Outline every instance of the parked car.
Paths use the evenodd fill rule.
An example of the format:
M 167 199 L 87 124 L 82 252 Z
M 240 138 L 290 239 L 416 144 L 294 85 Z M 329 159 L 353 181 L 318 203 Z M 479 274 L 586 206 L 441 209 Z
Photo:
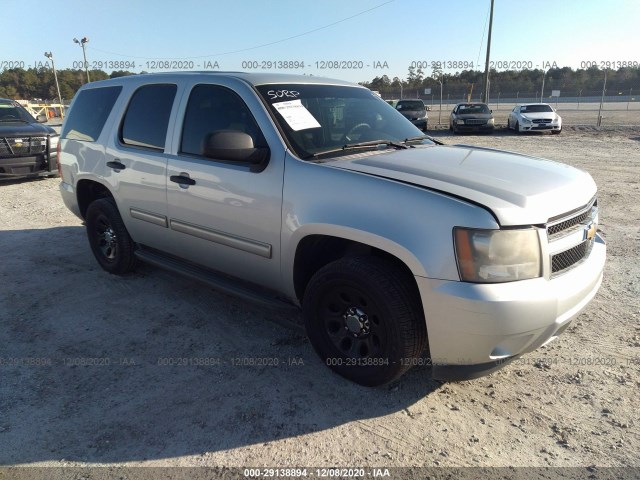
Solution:
M 491 133 L 494 131 L 495 123 L 492 111 L 485 103 L 458 103 L 453 109 L 450 115 L 449 128 L 453 133 L 466 132 L 480 132 Z
M 507 129 L 513 129 L 517 133 L 532 131 L 545 131 L 549 130 L 553 134 L 559 134 L 562 129 L 562 119 L 550 105 L 541 103 L 532 103 L 530 104 L 524 104 L 515 106 L 508 116 L 507 123 Z
M 427 109 L 424 103 L 421 99 L 403 99 L 399 100 L 391 100 L 390 104 L 417 127 L 424 131 L 427 131 L 428 118 Z
M 46 116 L 42 115 L 37 120 L 18 103 L 10 99 L 0 98 L 0 179 L 43 176 L 51 176 L 57 174 L 56 156 L 59 136 L 53 128 L 40 124 L 47 121 Z
M 90 247 L 99 265 L 111 274 L 127 274 L 140 260 L 180 273 L 260 304 L 301 307 L 310 343 L 329 368 L 355 382 L 372 386 L 391 382 L 428 356 L 434 378 L 447 380 L 470 379 L 486 374 L 555 339 L 587 305 L 601 285 L 606 245 L 597 233 L 598 209 L 596 184 L 588 173 L 557 162 L 492 149 L 439 145 L 367 88 L 340 81 L 293 75 L 189 72 L 130 76 L 85 84 L 76 94 L 61 134 L 61 196 L 69 209 L 84 220 Z M 239 324 L 237 335 L 252 334 Z

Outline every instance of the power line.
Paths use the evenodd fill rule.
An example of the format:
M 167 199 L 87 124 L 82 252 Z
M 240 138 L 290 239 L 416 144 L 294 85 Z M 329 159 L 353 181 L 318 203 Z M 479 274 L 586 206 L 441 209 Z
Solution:
M 396 0 L 389 0 L 387 1 L 353 15 L 331 23 L 302 33 L 271 42 L 250 47 L 231 51 L 223 52 L 207 55 L 184 57 L 149 57 L 129 55 L 103 50 L 93 47 L 90 48 L 98 52 L 124 57 L 151 60 L 176 60 L 195 59 L 215 57 L 249 51 L 265 47 L 281 43 L 310 34 L 336 25 L 352 19 L 377 9 L 383 6 L 393 2 Z

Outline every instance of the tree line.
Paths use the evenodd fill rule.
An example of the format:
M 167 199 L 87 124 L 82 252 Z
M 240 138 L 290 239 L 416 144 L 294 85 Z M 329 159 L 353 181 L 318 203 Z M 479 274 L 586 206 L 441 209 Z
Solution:
M 475 70 L 465 70 L 453 73 L 444 73 L 437 70 L 427 77 L 422 70 L 410 67 L 406 78 L 379 76 L 370 81 L 359 82 L 363 85 L 382 94 L 399 92 L 403 90 L 410 94 L 421 94 L 425 88 L 431 88 L 434 95 L 439 92 L 441 80 L 445 92 L 454 95 L 463 95 L 473 89 L 474 94 L 482 90 L 483 72 Z M 8 69 L 0 72 L 0 97 L 30 100 L 39 99 L 57 101 L 57 93 L 52 69 L 42 67 L 25 69 Z M 557 89 L 577 95 L 580 90 L 585 95 L 602 92 L 604 72 L 596 67 L 574 70 L 569 67 L 549 69 L 545 76 L 545 92 Z M 543 71 L 538 69 L 513 71 L 490 71 L 490 90 L 493 96 L 499 92 L 506 94 L 529 93 L 539 91 L 542 83 Z M 607 71 L 607 94 L 618 93 L 626 95 L 631 89 L 640 94 L 640 68 L 625 68 Z M 84 70 L 65 69 L 57 71 L 61 95 L 66 104 L 76 92 L 86 81 L 86 74 Z M 101 70 L 89 70 L 90 77 L 93 81 L 135 74 L 128 71 L 114 71 L 109 74 Z
M 52 69 L 43 67 L 24 69 L 20 68 L 3 70 L 0 74 L 0 97 L 15 99 L 34 100 L 39 99 L 43 100 L 59 101 Z M 82 85 L 86 83 L 86 74 L 85 70 L 64 69 L 57 70 L 57 74 L 61 96 L 64 102 L 68 103 Z M 127 71 L 113 71 L 110 75 L 101 70 L 90 70 L 89 74 L 92 81 L 103 80 L 128 75 L 135 74 Z
M 491 70 L 489 75 L 491 92 L 494 97 L 499 92 L 507 94 L 539 92 L 544 77 L 545 92 L 549 92 L 553 89 L 569 91 L 577 95 L 580 90 L 583 95 L 602 92 L 605 71 L 595 67 L 574 70 L 568 67 L 550 69 L 545 73 L 539 69 L 514 71 L 510 70 L 501 71 Z M 403 90 L 410 94 L 423 93 L 425 88 L 431 88 L 434 95 L 440 92 L 440 82 L 442 82 L 443 90 L 452 95 L 463 95 L 473 89 L 474 95 L 483 89 L 484 72 L 475 70 L 465 70 L 453 73 L 444 73 L 437 70 L 427 77 L 422 70 L 410 67 L 406 79 L 396 77 L 390 78 L 386 75 L 378 76 L 369 82 L 360 82 L 364 86 L 381 93 L 397 93 Z M 628 94 L 631 89 L 640 95 L 640 68 L 623 67 L 616 70 L 607 70 L 607 81 L 606 88 L 607 94 Z

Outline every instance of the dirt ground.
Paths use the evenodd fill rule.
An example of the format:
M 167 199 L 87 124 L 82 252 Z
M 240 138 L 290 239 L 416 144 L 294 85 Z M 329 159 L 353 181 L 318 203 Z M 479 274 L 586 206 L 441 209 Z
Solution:
M 58 193 L 58 179 L 15 181 L 0 186 L 0 465 L 19 465 L 274 466 L 640 466 L 640 424 L 637 405 L 640 377 L 640 128 L 594 129 L 566 128 L 561 136 L 503 134 L 452 136 L 446 130 L 435 134 L 447 143 L 474 144 L 533 154 L 564 162 L 590 171 L 599 186 L 600 228 L 608 242 L 608 258 L 603 286 L 590 306 L 558 340 L 487 377 L 472 381 L 444 384 L 430 380 L 429 368 L 416 368 L 396 383 L 380 389 L 361 388 L 333 374 L 316 356 L 297 325 L 299 316 L 261 309 L 148 265 L 124 279 L 103 273 L 91 255 L 81 222 L 64 208 Z M 272 366 L 243 365 L 259 358 L 272 359 Z

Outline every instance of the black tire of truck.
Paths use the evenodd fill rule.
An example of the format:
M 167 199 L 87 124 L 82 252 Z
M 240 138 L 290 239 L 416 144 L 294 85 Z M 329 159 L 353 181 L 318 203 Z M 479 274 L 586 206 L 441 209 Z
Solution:
M 134 270 L 137 260 L 134 253 L 135 245 L 128 232 L 113 200 L 109 198 L 101 198 L 92 202 L 87 209 L 85 221 L 88 239 L 92 251 L 97 261 L 104 270 L 112 274 L 121 275 Z
M 324 363 L 336 373 L 359 384 L 372 387 L 384 385 L 400 377 L 415 364 L 425 347 L 427 339 L 426 325 L 419 293 L 411 274 L 389 260 L 371 256 L 346 257 L 332 262 L 318 270 L 308 284 L 303 301 L 303 313 L 306 331 L 312 345 Z

